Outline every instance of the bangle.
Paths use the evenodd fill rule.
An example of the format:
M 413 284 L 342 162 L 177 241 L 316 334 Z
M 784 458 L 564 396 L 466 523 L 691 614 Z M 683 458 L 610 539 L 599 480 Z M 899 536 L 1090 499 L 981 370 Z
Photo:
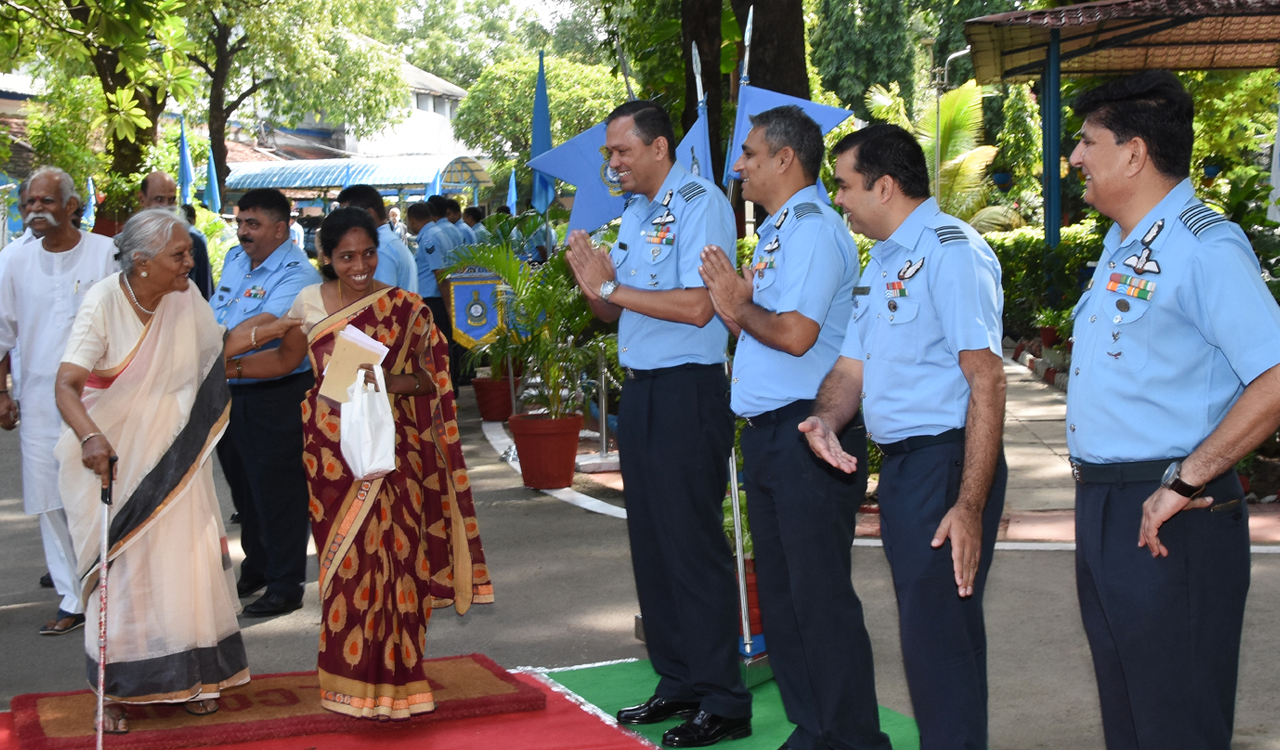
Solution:
M 82 448 L 86 442 L 95 437 L 100 437 L 104 435 L 100 432 L 92 432 L 87 434 L 80 439 L 80 444 Z
M 258 349 L 258 344 L 256 340 L 256 332 L 259 326 L 254 326 L 251 330 L 251 349 Z
M 416 373 L 411 372 L 410 375 L 415 381 L 415 385 L 414 394 L 421 390 L 422 386 L 419 378 Z
M 232 361 L 236 368 L 237 378 L 243 377 L 243 372 L 241 362 L 239 358 L 233 358 Z
M 11 390 L 7 389 L 0 389 L 0 394 L 9 394 Z

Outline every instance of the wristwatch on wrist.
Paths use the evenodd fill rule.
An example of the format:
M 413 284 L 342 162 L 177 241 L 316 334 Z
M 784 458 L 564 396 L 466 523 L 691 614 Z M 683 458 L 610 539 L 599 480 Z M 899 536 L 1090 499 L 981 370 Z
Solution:
M 1162 487 L 1167 488 L 1189 499 L 1194 499 L 1203 493 L 1207 484 L 1197 487 L 1184 482 L 1180 477 L 1182 461 L 1174 461 L 1167 468 L 1162 479 Z
M 615 280 L 607 280 L 600 285 L 599 295 L 601 299 L 607 302 L 612 294 L 615 292 L 619 285 L 619 283 Z

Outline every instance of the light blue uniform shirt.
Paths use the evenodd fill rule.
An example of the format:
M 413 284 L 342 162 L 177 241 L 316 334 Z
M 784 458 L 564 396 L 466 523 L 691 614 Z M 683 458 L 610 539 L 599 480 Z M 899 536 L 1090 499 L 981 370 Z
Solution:
M 290 240 L 283 243 L 256 268 L 251 268 L 251 260 L 239 245 L 228 252 L 217 287 L 209 301 L 218 323 L 231 330 L 244 321 L 262 313 L 269 313 L 277 317 L 283 316 L 289 311 L 297 294 L 303 287 L 319 283 L 323 280 L 303 251 Z M 308 371 L 311 363 L 305 358 L 293 374 Z M 246 384 L 262 381 L 255 379 L 230 379 L 230 384 Z M 257 351 L 273 348 L 279 345 L 279 340 L 261 346 Z
M 378 264 L 374 274 L 375 279 L 389 285 L 398 287 L 417 294 L 419 287 L 418 278 L 414 255 L 390 226 L 384 223 L 378 227 Z
M 299 249 L 303 249 L 305 252 L 305 231 L 301 224 L 295 221 L 294 223 L 290 225 L 290 237 Z
M 1089 463 L 1116 463 L 1188 456 L 1217 427 L 1247 384 L 1280 362 L 1280 310 L 1262 280 L 1259 263 L 1241 229 L 1195 198 L 1190 179 L 1181 182 L 1137 224 L 1123 242 L 1117 225 L 1109 231 L 1090 286 L 1074 310 L 1074 337 L 1067 406 L 1067 444 L 1072 458 Z
M 760 226 L 758 245 L 751 264 L 754 304 L 776 313 L 797 312 L 821 326 L 816 343 L 799 358 L 764 345 L 744 330 L 740 336 L 734 358 L 731 407 L 740 416 L 751 417 L 780 408 L 798 400 L 815 398 L 821 382 L 838 358 L 852 307 L 852 291 L 858 268 L 856 244 L 840 216 L 820 201 L 816 187 L 808 186 L 791 196 L 781 208 Z
M 888 239 L 875 245 L 854 292 L 854 310 L 840 355 L 864 362 L 863 410 L 869 437 L 880 443 L 893 443 L 913 436 L 935 435 L 965 425 L 971 388 L 959 365 L 959 352 L 986 349 L 1001 357 L 1003 297 L 1000 264 L 990 247 L 968 223 L 941 212 L 935 199 L 929 198 L 914 210 Z
M 434 223 L 440 230 L 441 233 L 447 241 L 449 245 L 445 250 L 443 265 L 450 265 L 454 260 L 456 250 L 462 246 L 463 240 L 461 232 L 450 222 L 445 218 L 441 218 Z
M 462 237 L 462 245 L 470 245 L 476 243 L 476 235 L 470 226 L 460 219 L 452 224 L 459 230 Z
M 611 253 L 619 284 L 655 291 L 705 287 L 699 272 L 701 250 L 710 243 L 723 248 L 731 261 L 736 235 L 731 205 L 711 182 L 693 174 L 677 162 L 673 166 L 651 202 L 645 195 L 634 195 L 624 210 L 618 236 Z M 687 364 L 716 364 L 725 362 L 728 330 L 716 316 L 703 327 L 662 320 L 624 309 L 618 322 L 619 361 L 624 367 L 648 370 Z
M 434 272 L 444 267 L 444 257 L 449 244 L 441 229 L 435 223 L 427 223 L 419 232 L 417 238 L 418 249 L 416 255 L 419 293 L 423 298 L 442 297 Z
M 477 224 L 471 228 L 477 243 L 486 244 L 490 242 L 492 235 L 490 231 L 481 224 Z

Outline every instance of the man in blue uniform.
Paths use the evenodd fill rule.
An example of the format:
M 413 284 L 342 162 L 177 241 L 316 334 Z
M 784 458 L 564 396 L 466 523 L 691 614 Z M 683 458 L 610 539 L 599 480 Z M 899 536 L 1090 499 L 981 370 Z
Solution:
M 365 209 L 378 227 L 378 263 L 373 277 L 378 281 L 416 293 L 419 291 L 419 278 L 414 256 L 389 223 L 387 209 L 381 195 L 374 187 L 367 185 L 351 185 L 340 192 L 337 199 L 341 208 L 351 206 Z
M 741 440 L 760 601 L 771 664 L 789 720 L 798 725 L 783 747 L 795 750 L 890 748 L 889 738 L 880 730 L 871 649 L 860 602 L 851 584 L 851 551 L 857 512 L 866 491 L 866 473 L 847 474 L 823 463 L 810 452 L 795 427 L 809 415 L 821 380 L 837 358 L 849 318 L 858 260 L 854 241 L 836 212 L 824 205 L 815 186 L 825 149 L 820 128 L 796 106 L 784 106 L 755 115 L 735 168 L 742 176 L 743 197 L 768 211 L 754 256 L 743 279 L 718 247 L 705 249 L 701 271 L 718 314 L 739 338 L 733 364 L 732 409 L 747 420 Z M 866 453 L 866 433 L 859 422 L 844 432 L 849 451 Z
M 443 277 L 444 255 L 449 243 L 437 223 L 439 218 L 438 209 L 427 201 L 409 205 L 407 212 L 407 223 L 410 230 L 416 234 L 417 240 L 416 265 L 418 277 L 418 290 L 424 301 L 431 310 L 436 325 L 444 335 L 447 341 L 451 341 L 452 325 L 443 299 L 439 281 Z
M 450 222 L 454 226 L 458 229 L 462 237 L 462 245 L 470 245 L 476 243 L 476 236 L 469 224 L 464 221 L 461 205 L 456 199 L 447 199 L 446 204 L 446 216 Z
M 266 593 L 243 610 L 247 616 L 273 616 L 301 607 L 309 533 L 308 490 L 301 460 L 303 441 L 300 405 L 315 379 L 306 360 L 292 374 L 272 380 L 231 379 L 232 408 L 228 429 L 218 446 L 218 453 L 241 523 L 241 541 L 245 554 L 237 587 L 244 598 L 266 587 Z M 321 282 L 319 274 L 289 236 L 289 200 L 276 189 L 253 189 L 238 201 L 237 225 L 240 245 L 229 252 L 211 302 L 217 321 L 229 330 L 240 328 L 253 332 L 254 328 L 286 314 L 302 287 Z
M 1234 464 L 1278 428 L 1280 408 L 1280 311 L 1261 279 L 1259 264 L 1242 230 L 1195 197 L 1189 173 L 1193 142 L 1193 103 L 1176 77 L 1163 70 L 1115 80 L 1081 96 L 1073 107 L 1085 123 L 1070 162 L 1085 175 L 1085 201 L 1116 222 L 1108 232 L 1092 282 L 1075 309 L 1073 357 L 1067 407 L 1068 445 L 1076 477 L 1077 588 L 1084 626 L 1091 645 L 1108 748 L 1228 748 L 1231 743 L 1241 632 L 1250 572 L 1248 516 Z
M 619 320 L 619 359 L 627 372 L 618 419 L 618 437 L 627 502 L 630 545 L 647 646 L 659 682 L 650 700 L 617 713 L 623 724 L 650 724 L 678 716 L 688 720 L 663 734 L 664 746 L 699 747 L 751 735 L 751 697 L 742 683 L 735 641 L 738 604 L 732 555 L 723 531 L 722 508 L 734 431 L 724 370 L 727 330 L 714 316 L 711 302 L 697 271 L 700 251 L 709 244 L 732 248 L 734 231 L 732 208 L 712 183 L 687 171 L 674 160 L 674 133 L 668 114 L 652 101 L 632 101 L 618 107 L 606 119 L 610 168 L 617 171 L 621 189 L 634 194 L 623 215 L 618 238 L 611 253 L 594 247 L 586 231 L 573 232 L 566 256 L 595 315 L 606 321 Z
M 898 126 L 876 125 L 847 136 L 835 146 L 837 199 L 855 231 L 878 241 L 854 291 L 854 309 L 839 359 L 824 381 L 811 417 L 801 426 L 815 454 L 844 471 L 855 471 L 856 463 L 831 436 L 863 406 L 868 434 L 883 451 L 879 490 L 882 538 L 895 583 L 906 674 L 923 748 L 988 748 L 986 652 L 982 599 L 1004 502 L 1007 470 L 1001 449 L 1006 390 L 1001 347 L 1003 297 L 999 264 L 991 249 L 969 225 L 942 212 L 928 193 L 928 173 L 923 151 L 912 135 Z
M 429 196 L 428 201 L 438 213 L 437 225 L 448 240 L 451 246 L 446 252 L 446 266 L 451 262 L 453 251 L 464 244 L 464 238 L 462 233 L 448 217 L 448 209 L 449 199 L 439 195 Z

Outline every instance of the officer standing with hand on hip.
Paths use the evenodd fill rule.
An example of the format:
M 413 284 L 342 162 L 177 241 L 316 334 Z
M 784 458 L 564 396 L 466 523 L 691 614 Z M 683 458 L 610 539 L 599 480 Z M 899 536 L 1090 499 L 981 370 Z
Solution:
M 662 744 L 672 747 L 700 747 L 751 735 L 751 696 L 742 683 L 736 644 L 738 602 L 732 556 L 723 529 L 722 501 L 725 495 L 734 430 L 724 366 L 728 333 L 715 314 L 698 272 L 701 249 L 710 244 L 733 248 L 735 237 L 732 208 L 711 182 L 688 171 L 674 160 L 674 133 L 668 114 L 652 101 L 632 101 L 618 107 L 606 119 L 610 169 L 617 173 L 620 189 L 634 194 L 623 215 L 613 253 L 594 247 L 588 235 L 580 230 L 570 234 L 567 259 L 595 315 L 606 321 L 619 320 L 619 360 L 627 371 L 617 422 L 621 469 L 627 492 L 628 528 L 637 589 L 650 659 L 660 679 L 653 696 L 645 703 L 619 711 L 617 718 L 623 725 L 656 723 L 678 716 L 689 720 L 665 732 Z
M 1166 71 L 1151 71 L 1110 82 L 1078 97 L 1073 109 L 1085 121 L 1070 162 L 1086 177 L 1084 200 L 1113 221 L 1090 286 L 1075 309 L 1073 356 L 1067 406 L 1068 444 L 1076 478 L 1077 588 L 1084 626 L 1092 649 L 1107 748 L 1228 748 L 1231 743 L 1241 635 L 1251 566 L 1247 511 L 1234 465 L 1280 425 L 1280 310 L 1261 278 L 1260 265 L 1241 229 L 1196 198 L 1189 176 L 1192 151 L 1194 104 L 1176 77 Z
M 879 489 L 882 538 L 897 594 L 903 657 L 922 748 L 988 748 L 986 646 L 982 596 L 1003 508 L 1007 475 L 1002 446 L 1006 386 L 1001 347 L 1003 296 L 999 260 L 971 226 L 942 212 L 929 193 L 929 177 L 923 151 L 912 134 L 894 125 L 874 125 L 847 136 L 835 145 L 837 200 L 855 231 L 878 241 L 854 291 L 854 308 L 839 360 L 824 381 L 811 417 L 800 426 L 815 454 L 847 472 L 856 466 L 832 436 L 863 405 L 868 434 L 883 451 Z
M 857 512 L 866 492 L 866 473 L 848 475 L 811 454 L 796 426 L 810 414 L 820 382 L 837 358 L 850 314 L 858 260 L 853 238 L 838 215 L 823 204 L 815 186 L 825 149 L 819 126 L 796 106 L 784 106 L 755 115 L 734 170 L 741 174 L 743 197 L 768 210 L 747 279 L 740 276 L 718 247 L 704 250 L 701 272 L 717 312 L 739 339 L 733 364 L 732 409 L 747 420 L 741 439 L 760 600 L 770 659 L 788 719 L 798 725 L 783 747 L 793 750 L 822 750 L 826 748 L 888 749 L 891 741 L 880 729 L 871 648 L 860 602 L 851 583 L 851 552 Z M 844 433 L 850 451 L 866 451 L 865 432 L 859 422 Z

